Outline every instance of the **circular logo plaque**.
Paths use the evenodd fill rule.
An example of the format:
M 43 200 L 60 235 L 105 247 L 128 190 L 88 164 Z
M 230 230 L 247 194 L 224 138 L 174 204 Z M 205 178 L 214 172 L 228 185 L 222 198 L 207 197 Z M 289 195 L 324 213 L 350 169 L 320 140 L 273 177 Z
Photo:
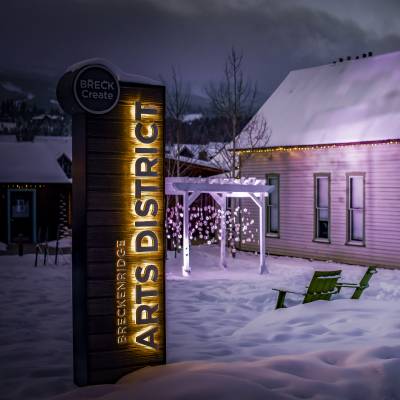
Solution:
M 97 114 L 103 114 L 112 110 L 119 101 L 120 89 L 118 80 L 110 70 L 101 65 L 93 65 L 91 66 L 86 66 L 80 70 L 75 78 L 73 88 L 75 98 L 79 105 L 84 110 L 90 113 Z

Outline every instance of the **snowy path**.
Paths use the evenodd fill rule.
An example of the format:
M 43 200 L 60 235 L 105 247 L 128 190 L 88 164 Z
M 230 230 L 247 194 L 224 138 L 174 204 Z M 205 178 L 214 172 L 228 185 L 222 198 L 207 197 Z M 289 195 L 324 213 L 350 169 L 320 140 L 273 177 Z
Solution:
M 193 273 L 189 280 L 180 276 L 181 259 L 170 256 L 167 265 L 167 322 L 168 360 L 171 364 L 166 367 L 148 368 L 124 378 L 125 384 L 82 389 L 63 395 L 59 399 L 84 399 L 95 395 L 103 400 L 127 399 L 135 392 L 135 398 L 201 399 L 206 398 L 256 398 L 283 399 L 308 398 L 316 394 L 327 393 L 326 399 L 359 399 L 362 394 L 365 399 L 400 399 L 400 384 L 396 377 L 400 371 L 400 281 L 400 271 L 382 270 L 372 278 L 370 287 L 359 302 L 348 300 L 352 292 L 344 290 L 340 299 L 332 302 L 318 302 L 275 311 L 276 292 L 271 287 L 303 288 L 309 281 L 315 269 L 342 269 L 343 280 L 357 282 L 366 270 L 360 267 L 282 257 L 269 257 L 271 274 L 262 276 L 257 274 L 258 257 L 247 253 L 238 253 L 237 259 L 230 259 L 230 271 L 221 271 L 218 267 L 218 247 L 193 247 Z M 72 351 L 70 265 L 33 268 L 33 255 L 21 257 L 0 256 L 1 301 L 2 305 L 0 331 L 0 371 L 1 381 L 0 400 L 45 399 L 72 390 Z

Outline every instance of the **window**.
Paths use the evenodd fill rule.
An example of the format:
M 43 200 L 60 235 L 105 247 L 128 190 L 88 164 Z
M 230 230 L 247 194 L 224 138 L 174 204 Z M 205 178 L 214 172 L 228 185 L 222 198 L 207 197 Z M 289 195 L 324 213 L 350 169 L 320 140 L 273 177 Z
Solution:
M 365 231 L 364 227 L 365 215 L 364 203 L 365 181 L 365 175 L 362 173 L 353 173 L 347 175 L 347 243 L 350 244 L 363 245 L 365 240 Z
M 315 219 L 314 236 L 314 240 L 319 241 L 325 242 L 329 242 L 330 238 L 330 174 L 314 174 L 314 199 L 315 209 L 314 213 Z
M 270 174 L 266 176 L 266 184 L 271 185 L 275 187 L 274 191 L 267 197 L 266 202 L 267 209 L 266 212 L 266 232 L 268 236 L 279 236 L 279 200 L 280 194 L 279 179 L 279 175 L 275 174 Z

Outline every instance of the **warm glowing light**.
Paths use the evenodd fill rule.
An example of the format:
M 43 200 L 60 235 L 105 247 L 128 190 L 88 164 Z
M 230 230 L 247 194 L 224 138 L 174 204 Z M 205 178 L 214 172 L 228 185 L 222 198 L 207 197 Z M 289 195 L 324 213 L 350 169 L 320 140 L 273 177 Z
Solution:
M 161 105 L 143 101 L 139 98 L 134 100 L 130 110 L 131 119 L 129 133 L 132 144 L 132 157 L 129 161 L 130 181 L 129 203 L 125 229 L 128 233 L 125 240 L 117 241 L 117 263 L 125 264 L 126 275 L 120 275 L 117 281 L 117 289 L 124 290 L 123 294 L 117 291 L 117 332 L 121 335 L 117 342 L 121 344 L 127 344 L 141 350 L 154 352 L 159 350 L 164 337 L 163 314 L 163 263 L 164 253 L 163 232 L 164 226 L 163 217 L 164 213 L 163 180 L 163 114 Z M 118 296 L 127 302 L 118 301 Z M 127 310 L 122 310 L 125 303 Z M 126 287 L 125 282 L 122 278 L 126 278 Z
M 373 142 L 367 142 L 347 143 L 337 144 L 315 145 L 294 146 L 290 146 L 284 147 L 285 146 L 277 147 L 264 148 L 256 149 L 245 149 L 237 150 L 237 154 L 254 153 L 260 153 L 283 152 L 303 151 L 318 150 L 322 150 L 336 148 L 340 148 L 357 147 L 361 146 L 366 147 L 373 147 L 383 145 L 391 145 L 400 144 L 400 140 L 389 140 Z

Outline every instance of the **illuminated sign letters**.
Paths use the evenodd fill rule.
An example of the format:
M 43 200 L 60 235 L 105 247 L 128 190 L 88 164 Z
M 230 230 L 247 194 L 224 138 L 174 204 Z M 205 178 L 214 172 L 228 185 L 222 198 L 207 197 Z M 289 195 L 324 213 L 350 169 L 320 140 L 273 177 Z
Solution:
M 79 385 L 107 383 L 114 382 L 126 373 L 148 365 L 157 365 L 165 362 L 164 192 L 164 128 L 165 96 L 164 87 L 150 81 L 134 82 L 120 79 L 114 68 L 100 62 L 73 68 L 62 77 L 57 88 L 58 99 L 64 110 L 73 115 L 73 295 L 74 317 L 74 368 L 75 382 Z

